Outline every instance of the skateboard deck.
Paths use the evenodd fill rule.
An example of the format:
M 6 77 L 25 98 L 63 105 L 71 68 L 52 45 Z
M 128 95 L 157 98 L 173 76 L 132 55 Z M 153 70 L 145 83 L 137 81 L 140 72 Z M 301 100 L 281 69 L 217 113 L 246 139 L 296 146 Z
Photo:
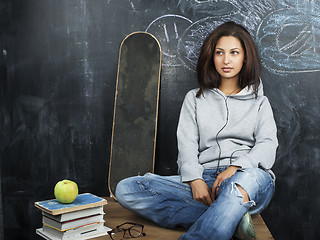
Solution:
M 122 41 L 119 53 L 118 68 L 116 86 L 112 132 L 108 185 L 111 196 L 115 199 L 115 189 L 118 182 L 125 178 L 132 176 L 142 175 L 148 172 L 154 172 L 155 154 L 157 126 L 159 95 L 161 64 L 161 49 L 158 40 L 151 34 L 144 32 L 136 32 L 129 35 Z

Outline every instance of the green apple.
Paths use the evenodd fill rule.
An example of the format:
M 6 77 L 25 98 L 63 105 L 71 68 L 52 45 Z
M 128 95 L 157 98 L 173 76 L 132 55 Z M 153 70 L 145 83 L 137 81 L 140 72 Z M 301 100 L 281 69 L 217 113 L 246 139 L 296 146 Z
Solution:
M 54 194 L 57 200 L 62 203 L 71 203 L 75 200 L 78 195 L 78 187 L 76 183 L 72 181 L 68 180 L 61 180 L 63 181 L 59 181 L 55 186 L 54 190 Z

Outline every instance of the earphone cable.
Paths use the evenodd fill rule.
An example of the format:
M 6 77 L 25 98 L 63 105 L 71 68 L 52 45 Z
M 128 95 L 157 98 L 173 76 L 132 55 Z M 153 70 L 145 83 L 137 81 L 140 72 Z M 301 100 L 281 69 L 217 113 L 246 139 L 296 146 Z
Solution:
M 228 98 L 239 88 L 237 88 L 234 90 L 225 98 L 224 97 L 222 94 L 217 91 L 216 92 L 223 98 L 225 102 L 226 112 L 226 120 L 224 126 L 218 131 L 216 135 L 215 140 L 219 149 L 218 159 L 218 163 L 216 171 L 215 176 L 217 176 L 222 172 L 218 169 L 220 168 L 221 154 L 222 152 L 221 147 L 219 143 L 218 138 L 219 135 L 222 131 L 227 125 L 229 121 L 229 114 L 228 101 L 227 103 Z

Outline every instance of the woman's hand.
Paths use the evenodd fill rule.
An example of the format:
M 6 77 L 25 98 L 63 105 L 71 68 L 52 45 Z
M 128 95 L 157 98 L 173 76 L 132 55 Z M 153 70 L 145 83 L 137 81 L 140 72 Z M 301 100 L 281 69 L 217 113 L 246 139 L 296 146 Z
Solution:
M 241 167 L 235 166 L 229 166 L 226 170 L 220 173 L 217 177 L 213 185 L 212 190 L 212 197 L 213 201 L 218 197 L 217 192 L 221 183 L 226 179 L 232 177 L 230 176 L 234 175 L 237 169 Z
M 207 184 L 201 179 L 197 179 L 190 182 L 189 183 L 191 187 L 193 195 L 193 199 L 202 203 L 208 206 L 210 206 L 213 202 L 211 190 Z

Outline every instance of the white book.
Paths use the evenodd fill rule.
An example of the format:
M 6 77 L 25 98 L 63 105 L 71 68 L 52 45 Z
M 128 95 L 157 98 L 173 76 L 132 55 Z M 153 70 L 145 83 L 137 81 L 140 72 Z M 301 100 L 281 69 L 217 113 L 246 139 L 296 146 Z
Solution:
M 99 207 L 94 207 L 86 209 L 73 212 L 66 213 L 58 215 L 53 215 L 43 211 L 42 214 L 47 217 L 55 220 L 59 222 L 63 222 L 79 218 L 84 217 L 90 216 L 98 214 L 104 214 L 103 207 L 104 206 L 97 206 Z
M 63 222 L 59 222 L 55 220 L 45 216 L 43 216 L 43 225 L 45 225 L 53 228 L 59 231 L 64 231 L 88 225 L 101 222 L 104 222 L 103 218 L 104 214 L 99 214 L 91 216 L 75 219 Z
M 96 224 L 82 227 L 75 229 L 62 232 L 59 231 L 44 225 L 43 228 L 36 229 L 36 233 L 44 238 L 48 240 L 81 240 L 102 236 L 107 235 L 109 230 L 111 230 L 112 229 L 105 226 L 104 227 L 104 223 L 98 223 Z

